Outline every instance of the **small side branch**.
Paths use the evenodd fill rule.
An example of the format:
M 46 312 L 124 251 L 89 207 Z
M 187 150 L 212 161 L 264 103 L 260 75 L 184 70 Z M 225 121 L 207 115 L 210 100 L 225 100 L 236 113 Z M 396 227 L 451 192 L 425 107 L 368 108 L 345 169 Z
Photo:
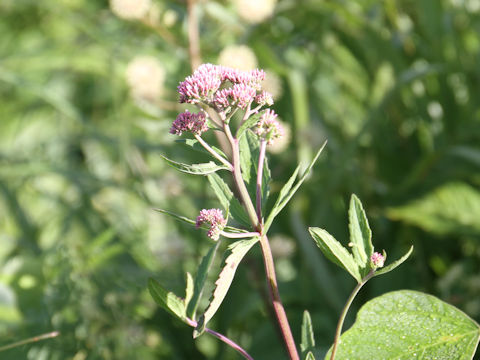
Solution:
M 194 134 L 196 135 L 194 135 L 197 140 L 208 152 L 223 164 L 227 166 L 230 170 L 231 171 L 233 171 L 233 165 L 219 154 L 198 135 Z

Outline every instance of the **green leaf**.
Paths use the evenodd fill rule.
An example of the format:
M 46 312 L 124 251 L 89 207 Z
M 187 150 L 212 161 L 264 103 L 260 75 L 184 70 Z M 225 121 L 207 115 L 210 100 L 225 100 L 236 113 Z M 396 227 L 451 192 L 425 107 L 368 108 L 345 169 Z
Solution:
M 204 257 L 203 257 L 198 269 L 194 284 L 193 295 L 191 299 L 187 304 L 187 308 L 186 313 L 189 318 L 195 320 L 196 311 L 203 292 L 206 280 L 214 258 L 220 242 L 216 241 L 212 246 Z
M 185 305 L 184 300 L 178 297 L 173 293 L 166 290 L 155 280 L 152 278 L 150 278 L 148 284 L 148 288 L 151 295 L 157 304 L 183 321 L 185 321 L 186 317 L 186 309 Z
M 375 271 L 374 277 L 375 276 L 376 276 L 384 274 L 389 272 L 393 270 L 400 265 L 405 261 L 406 261 L 411 254 L 413 250 L 413 246 L 411 246 L 407 253 L 400 258 L 387 266 L 386 266 Z
M 238 199 L 234 197 L 233 193 L 228 186 L 218 174 L 215 173 L 207 175 L 207 176 L 212 188 L 217 196 L 223 208 L 227 210 L 233 218 L 245 226 L 250 226 L 249 219 Z
M 225 264 L 215 284 L 216 286 L 211 298 L 210 303 L 204 314 L 202 315 L 194 332 L 194 337 L 200 336 L 203 332 L 206 325 L 214 315 L 219 308 L 225 297 L 233 280 L 237 267 L 243 258 L 252 247 L 255 244 L 260 240 L 256 236 L 255 238 L 237 241 L 231 244 L 226 251 Z
M 236 135 L 237 139 L 241 139 L 242 135 L 246 132 L 245 131 L 249 129 L 257 124 L 262 113 L 263 112 L 259 112 L 259 113 L 253 115 L 244 122 L 239 128 Z
M 309 313 L 306 309 L 303 314 L 303 317 L 301 333 L 301 342 L 300 347 L 303 354 L 310 351 L 315 347 L 315 343 L 313 330 L 311 318 Z
M 159 208 L 155 209 L 154 210 L 172 217 L 175 218 L 175 219 L 195 226 L 196 225 L 196 221 L 180 215 L 174 213 L 163 209 L 157 209 Z
M 349 223 L 350 239 L 352 246 L 352 251 L 355 260 L 359 266 L 363 277 L 367 274 L 370 269 L 370 258 L 373 253 L 373 247 L 371 239 L 372 235 L 365 212 L 359 199 L 355 194 L 352 194 L 350 202 L 349 213 Z
M 458 309 L 430 295 L 418 292 L 402 290 L 388 293 L 370 301 L 361 308 L 353 326 L 341 336 L 341 341 L 337 350 L 336 360 L 349 359 L 363 360 L 414 359 L 448 359 L 463 360 L 472 359 L 480 337 L 479 325 Z M 330 359 L 330 351 L 325 358 Z
M 315 358 L 312 352 L 308 352 L 305 358 L 305 360 L 315 360 Z
M 311 227 L 310 226 L 309 231 L 317 245 L 328 259 L 346 270 L 360 283 L 362 280 L 359 267 L 352 256 L 345 247 L 344 247 L 332 236 L 324 229 Z
M 255 171 L 255 162 L 258 161 L 258 152 L 259 144 L 257 138 L 253 138 L 255 135 L 251 131 L 247 131 L 246 135 L 239 139 L 240 165 L 243 179 L 247 185 L 251 184 L 252 175 Z
M 209 156 L 213 156 L 195 139 L 179 139 L 174 141 L 177 143 L 180 143 L 190 147 L 195 150 L 209 155 Z M 227 159 L 227 157 L 224 152 L 220 149 L 214 146 L 211 146 L 216 152 L 224 158 Z
M 165 157 L 165 156 L 161 155 L 164 160 L 171 166 L 175 168 L 181 172 L 190 174 L 199 175 L 207 175 L 223 169 L 228 170 L 230 169 L 224 165 L 219 165 L 211 161 L 207 163 L 193 164 L 187 164 L 176 162 Z
M 401 206 L 390 208 L 387 211 L 387 215 L 390 219 L 403 221 L 420 227 L 427 231 L 440 235 L 452 234 L 471 234 L 478 235 L 480 232 L 480 192 L 471 186 L 464 183 L 453 182 L 440 186 L 440 187 L 418 199 Z
M 327 142 L 325 141 L 312 160 L 304 172 L 300 177 L 295 185 L 293 185 L 296 179 L 302 165 L 297 166 L 293 174 L 281 190 L 277 199 L 264 225 L 265 231 L 267 231 L 271 225 L 274 219 L 286 205 L 304 181 L 326 145 Z
M 188 271 L 186 274 L 186 284 L 185 297 L 184 301 L 185 307 L 188 307 L 188 305 L 190 302 L 194 294 L 194 281 L 192 276 Z M 187 312 L 187 317 L 188 315 L 188 310 Z

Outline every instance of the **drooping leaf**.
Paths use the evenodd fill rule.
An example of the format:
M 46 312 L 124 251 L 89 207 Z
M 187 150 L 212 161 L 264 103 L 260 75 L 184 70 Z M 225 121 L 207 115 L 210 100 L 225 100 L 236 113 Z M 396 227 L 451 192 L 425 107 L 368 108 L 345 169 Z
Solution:
M 198 325 L 194 332 L 194 337 L 197 337 L 202 334 L 206 325 L 214 315 L 219 308 L 225 297 L 230 287 L 239 264 L 243 258 L 252 247 L 255 244 L 260 240 L 257 238 L 250 238 L 252 239 L 240 240 L 235 242 L 230 245 L 226 251 L 225 264 L 219 275 L 218 279 L 215 283 L 216 286 L 211 298 L 210 303 L 205 312 L 201 317 L 198 323 Z
M 413 246 L 410 247 L 410 248 L 405 255 L 404 255 L 399 259 L 386 266 L 375 271 L 374 277 L 375 276 L 376 276 L 384 274 L 389 272 L 393 270 L 400 265 L 405 261 L 406 261 L 411 254 L 413 250 Z
M 420 227 L 435 234 L 444 235 L 452 233 L 480 234 L 480 191 L 467 184 L 454 182 L 443 185 L 433 191 L 418 199 L 401 206 L 389 208 L 387 211 L 387 215 L 390 219 L 403 221 Z
M 444 359 L 469 360 L 473 357 L 480 338 L 480 331 L 479 326 L 463 312 L 433 296 L 414 291 L 403 290 L 388 293 L 370 301 L 361 308 L 353 326 L 341 336 L 341 341 L 337 349 L 336 360 L 349 359 L 363 360 L 414 359 Z M 325 358 L 330 360 L 330 351 Z
M 216 241 L 211 247 L 205 256 L 203 257 L 198 269 L 195 279 L 193 294 L 191 300 L 187 304 L 187 308 L 186 313 L 189 318 L 195 320 L 196 311 L 203 292 L 204 286 L 214 258 L 220 242 Z
M 305 170 L 298 180 L 295 185 L 293 185 L 297 177 L 301 167 L 300 165 L 296 168 L 293 174 L 284 186 L 280 192 L 278 197 L 264 225 L 265 231 L 267 231 L 271 225 L 274 219 L 278 214 L 285 206 L 305 180 L 310 172 L 313 166 L 317 160 L 326 145 L 327 142 L 325 141 Z
M 300 347 L 303 355 L 304 353 L 312 351 L 315 346 L 315 342 L 311 318 L 309 313 L 306 309 L 303 314 L 302 326 L 301 333 L 301 342 Z
M 175 168 L 181 172 L 190 174 L 199 175 L 207 175 L 223 169 L 228 170 L 230 169 L 224 165 L 219 165 L 212 161 L 207 163 L 193 164 L 186 164 L 174 161 L 169 159 L 162 155 L 161 155 L 164 160 L 171 166 Z
M 148 288 L 151 295 L 157 304 L 183 321 L 185 321 L 186 317 L 186 309 L 185 305 L 184 300 L 178 297 L 173 293 L 166 290 L 160 285 L 160 283 L 152 278 L 150 278 L 148 284 Z
M 350 202 L 349 213 L 349 221 L 350 241 L 352 245 L 352 251 L 355 260 L 361 269 L 362 277 L 366 275 L 370 269 L 369 266 L 370 257 L 373 253 L 373 247 L 371 239 L 372 235 L 365 212 L 359 199 L 355 194 L 352 194 Z
M 234 197 L 233 193 L 228 186 L 218 174 L 214 173 L 207 176 L 207 177 L 211 186 L 218 198 L 224 209 L 228 210 L 231 216 L 240 223 L 245 226 L 249 226 L 250 225 L 248 217 L 238 199 Z
M 344 247 L 331 235 L 325 230 L 320 228 L 310 227 L 309 231 L 318 246 L 326 257 L 333 262 L 346 270 L 356 279 L 359 284 L 362 280 L 362 278 L 358 264 L 355 261 L 351 253 Z
M 177 143 L 180 143 L 190 147 L 195 150 L 209 155 L 211 156 L 211 154 L 200 144 L 198 140 L 194 139 L 179 139 L 174 141 Z M 220 149 L 216 147 L 211 145 L 212 148 L 220 155 L 224 158 L 227 159 L 227 157 L 224 152 Z

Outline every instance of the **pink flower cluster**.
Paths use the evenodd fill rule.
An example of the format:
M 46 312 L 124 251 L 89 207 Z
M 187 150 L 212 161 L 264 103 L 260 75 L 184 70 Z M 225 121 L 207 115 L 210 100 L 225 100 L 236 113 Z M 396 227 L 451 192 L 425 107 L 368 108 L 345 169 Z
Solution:
M 190 113 L 187 109 L 185 112 L 178 115 L 176 119 L 173 123 L 169 133 L 173 134 L 180 135 L 184 132 L 190 132 L 196 135 L 200 135 L 208 129 L 206 114 L 202 111 L 198 113 Z
M 379 268 L 384 266 L 385 258 L 383 255 L 377 252 L 375 252 L 371 255 L 370 259 L 372 264 L 373 264 L 374 268 Z
M 202 209 L 200 213 L 196 220 L 196 227 L 198 228 L 204 223 L 210 224 L 210 228 L 207 234 L 207 236 L 214 240 L 218 240 L 221 232 L 225 226 L 227 222 L 224 218 L 221 209 Z
M 218 109 L 226 109 L 230 106 L 236 106 L 244 110 L 251 102 L 256 101 L 259 105 L 273 104 L 273 100 L 270 94 L 263 92 L 257 95 L 257 92 L 261 90 L 261 83 L 265 78 L 265 71 L 257 69 L 249 71 L 244 71 L 217 65 L 207 64 L 203 64 L 190 76 L 180 83 L 177 89 L 180 95 L 180 102 L 193 104 L 202 103 L 212 106 Z
M 277 120 L 276 121 L 277 116 L 272 109 L 266 109 L 263 114 L 262 114 L 256 127 L 254 130 L 255 134 L 261 138 L 261 139 L 266 140 L 268 145 L 272 145 L 275 139 L 281 138 L 284 134 L 283 128 Z

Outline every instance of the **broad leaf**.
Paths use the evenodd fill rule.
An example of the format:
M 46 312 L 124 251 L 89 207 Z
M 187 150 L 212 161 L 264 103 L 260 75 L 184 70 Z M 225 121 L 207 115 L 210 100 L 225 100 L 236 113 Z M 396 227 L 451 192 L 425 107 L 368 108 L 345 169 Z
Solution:
M 233 218 L 243 225 L 248 227 L 250 225 L 248 217 L 238 199 L 234 197 L 233 193 L 228 186 L 218 174 L 214 173 L 207 176 L 210 184 L 213 190 L 221 203 L 223 208 L 227 210 Z
M 300 347 L 303 355 L 304 353 L 312 351 L 315 346 L 315 343 L 313 329 L 311 319 L 309 312 L 306 309 L 303 314 L 302 326 L 301 333 L 301 342 Z
M 469 185 L 462 183 L 449 183 L 440 187 L 418 199 L 401 206 L 388 209 L 387 214 L 389 218 L 396 220 L 400 220 L 420 227 L 427 231 L 442 235 L 453 233 L 473 234 L 478 235 L 480 232 L 480 192 Z
M 361 308 L 353 326 L 341 336 L 341 340 L 337 349 L 336 360 L 349 359 L 363 360 L 416 359 L 446 359 L 465 360 L 473 358 L 480 336 L 479 325 L 458 309 L 430 295 L 414 291 L 403 290 L 389 293 L 371 300 Z M 325 358 L 330 360 L 330 351 Z
M 320 228 L 309 227 L 309 231 L 316 243 L 326 257 L 333 262 L 346 270 L 356 279 L 359 284 L 362 280 L 362 278 L 358 264 L 355 261 L 353 257 L 346 248 L 325 230 Z
M 349 213 L 349 222 L 350 240 L 352 247 L 352 251 L 355 260 L 361 269 L 362 277 L 366 275 L 370 269 L 369 263 L 370 261 L 370 257 L 373 253 L 373 247 L 371 239 L 372 235 L 365 212 L 359 199 L 355 194 L 352 194 L 350 202 Z
M 148 284 L 148 288 L 151 295 L 157 304 L 183 321 L 185 321 L 186 317 L 186 309 L 185 305 L 184 300 L 178 297 L 173 293 L 166 290 L 155 280 L 152 278 L 150 278 Z
M 319 149 L 314 157 L 304 172 L 300 177 L 295 185 L 293 185 L 298 175 L 299 171 L 301 167 L 300 165 L 296 168 L 293 174 L 288 181 L 284 186 L 280 192 L 278 197 L 264 225 L 265 231 L 267 231 L 271 225 L 274 219 L 278 214 L 282 210 L 304 181 L 326 145 L 326 140 L 320 149 Z
M 401 257 L 401 258 L 386 266 L 375 271 L 374 277 L 375 276 L 381 275 L 387 273 L 393 270 L 400 265 L 405 261 L 406 261 L 411 254 L 413 250 L 413 246 L 411 246 L 407 253 Z
M 225 297 L 230 287 L 239 264 L 243 258 L 252 247 L 255 244 L 260 240 L 257 238 L 237 241 L 229 246 L 226 253 L 225 264 L 215 284 L 216 286 L 211 298 L 210 303 L 204 314 L 202 315 L 194 332 L 194 337 L 197 337 L 202 334 L 206 325 L 214 315 L 219 308 Z
M 230 169 L 224 165 L 219 165 L 211 161 L 207 163 L 193 164 L 186 164 L 174 161 L 169 159 L 162 155 L 161 155 L 164 160 L 171 166 L 184 173 L 192 174 L 197 175 L 207 175 L 223 169 L 228 170 Z
M 196 311 L 203 292 L 206 280 L 220 242 L 216 241 L 212 246 L 207 253 L 203 258 L 199 266 L 195 280 L 192 298 L 187 304 L 187 308 L 186 313 L 189 318 L 195 320 Z

